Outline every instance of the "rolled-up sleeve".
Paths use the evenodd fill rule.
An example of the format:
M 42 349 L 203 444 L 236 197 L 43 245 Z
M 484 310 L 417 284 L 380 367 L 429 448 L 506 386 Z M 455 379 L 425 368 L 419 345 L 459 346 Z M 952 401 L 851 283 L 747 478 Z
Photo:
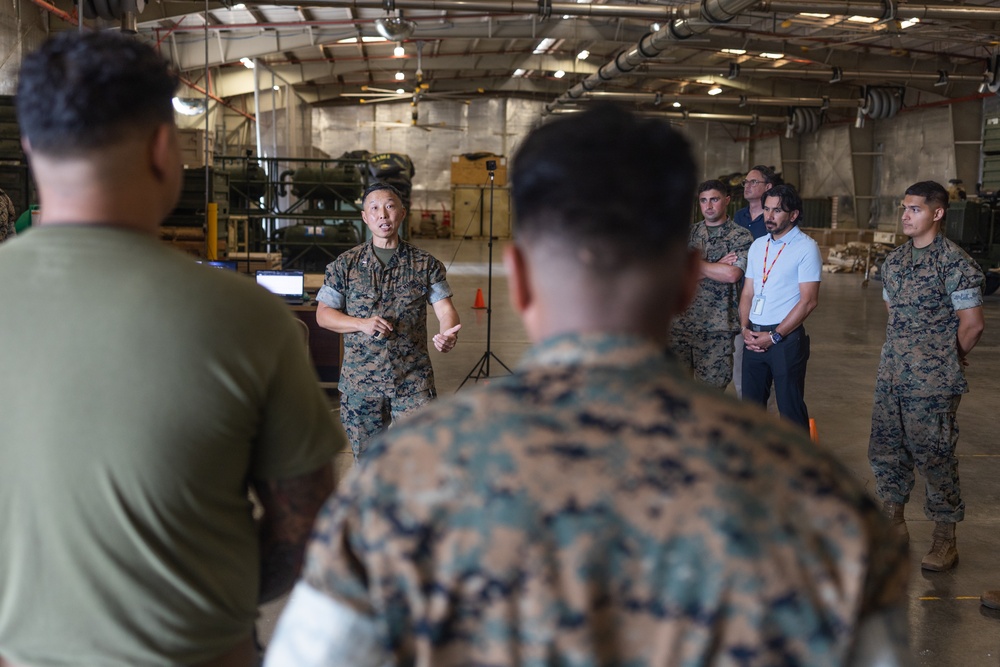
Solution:
M 331 308 L 338 310 L 343 310 L 346 304 L 346 300 L 343 294 L 328 285 L 323 285 L 317 293 L 316 300 Z

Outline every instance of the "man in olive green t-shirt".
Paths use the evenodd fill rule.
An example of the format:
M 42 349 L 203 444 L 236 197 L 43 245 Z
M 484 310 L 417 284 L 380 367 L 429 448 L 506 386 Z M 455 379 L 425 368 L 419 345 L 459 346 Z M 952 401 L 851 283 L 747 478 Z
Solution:
M 159 241 L 157 227 L 177 202 L 181 181 L 180 151 L 170 103 L 177 80 L 150 47 L 116 32 L 60 34 L 23 61 L 17 96 L 19 121 L 41 198 L 41 220 L 31 233 L 0 246 L 0 407 L 0 665 L 47 667 L 58 665 L 248 667 L 257 663 L 251 634 L 259 602 L 280 596 L 293 583 L 316 511 L 331 491 L 330 459 L 344 444 L 305 352 L 301 333 L 285 305 L 244 277 L 203 267 Z M 255 523 L 247 493 L 252 489 L 260 500 L 264 516 Z

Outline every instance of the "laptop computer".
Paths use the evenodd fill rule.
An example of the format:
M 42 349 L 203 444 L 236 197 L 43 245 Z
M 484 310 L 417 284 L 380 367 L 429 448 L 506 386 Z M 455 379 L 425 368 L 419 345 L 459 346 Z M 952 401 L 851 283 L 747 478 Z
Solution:
M 303 271 L 285 270 L 258 270 L 255 275 L 257 284 L 262 286 L 271 292 L 281 297 L 290 305 L 302 305 L 305 290 Z
M 236 261 L 220 260 L 196 260 L 198 264 L 206 265 L 215 268 L 233 271 L 238 271 L 238 266 Z

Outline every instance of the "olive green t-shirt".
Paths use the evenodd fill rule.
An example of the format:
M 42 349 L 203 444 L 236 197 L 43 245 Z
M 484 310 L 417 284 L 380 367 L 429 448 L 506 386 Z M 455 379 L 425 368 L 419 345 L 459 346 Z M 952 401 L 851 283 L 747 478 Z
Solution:
M 42 226 L 0 247 L 0 656 L 35 667 L 64 665 L 113 666 L 196 664 L 224 653 L 250 634 L 256 616 L 260 565 L 258 535 L 247 494 L 248 480 L 280 479 L 305 474 L 327 463 L 344 442 L 304 350 L 303 338 L 286 305 L 245 276 L 204 267 L 149 235 L 110 227 L 66 226 Z

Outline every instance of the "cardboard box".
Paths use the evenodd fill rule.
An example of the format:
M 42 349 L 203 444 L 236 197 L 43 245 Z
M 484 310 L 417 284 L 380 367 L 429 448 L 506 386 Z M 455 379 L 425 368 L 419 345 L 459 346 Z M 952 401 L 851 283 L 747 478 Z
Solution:
M 470 160 L 464 156 L 452 156 L 451 173 L 451 184 L 456 185 L 486 185 L 490 184 L 489 173 L 486 167 L 486 160 L 495 160 L 497 164 L 493 181 L 495 186 L 504 186 L 507 182 L 507 158 L 499 156 L 489 156 L 474 160 Z

